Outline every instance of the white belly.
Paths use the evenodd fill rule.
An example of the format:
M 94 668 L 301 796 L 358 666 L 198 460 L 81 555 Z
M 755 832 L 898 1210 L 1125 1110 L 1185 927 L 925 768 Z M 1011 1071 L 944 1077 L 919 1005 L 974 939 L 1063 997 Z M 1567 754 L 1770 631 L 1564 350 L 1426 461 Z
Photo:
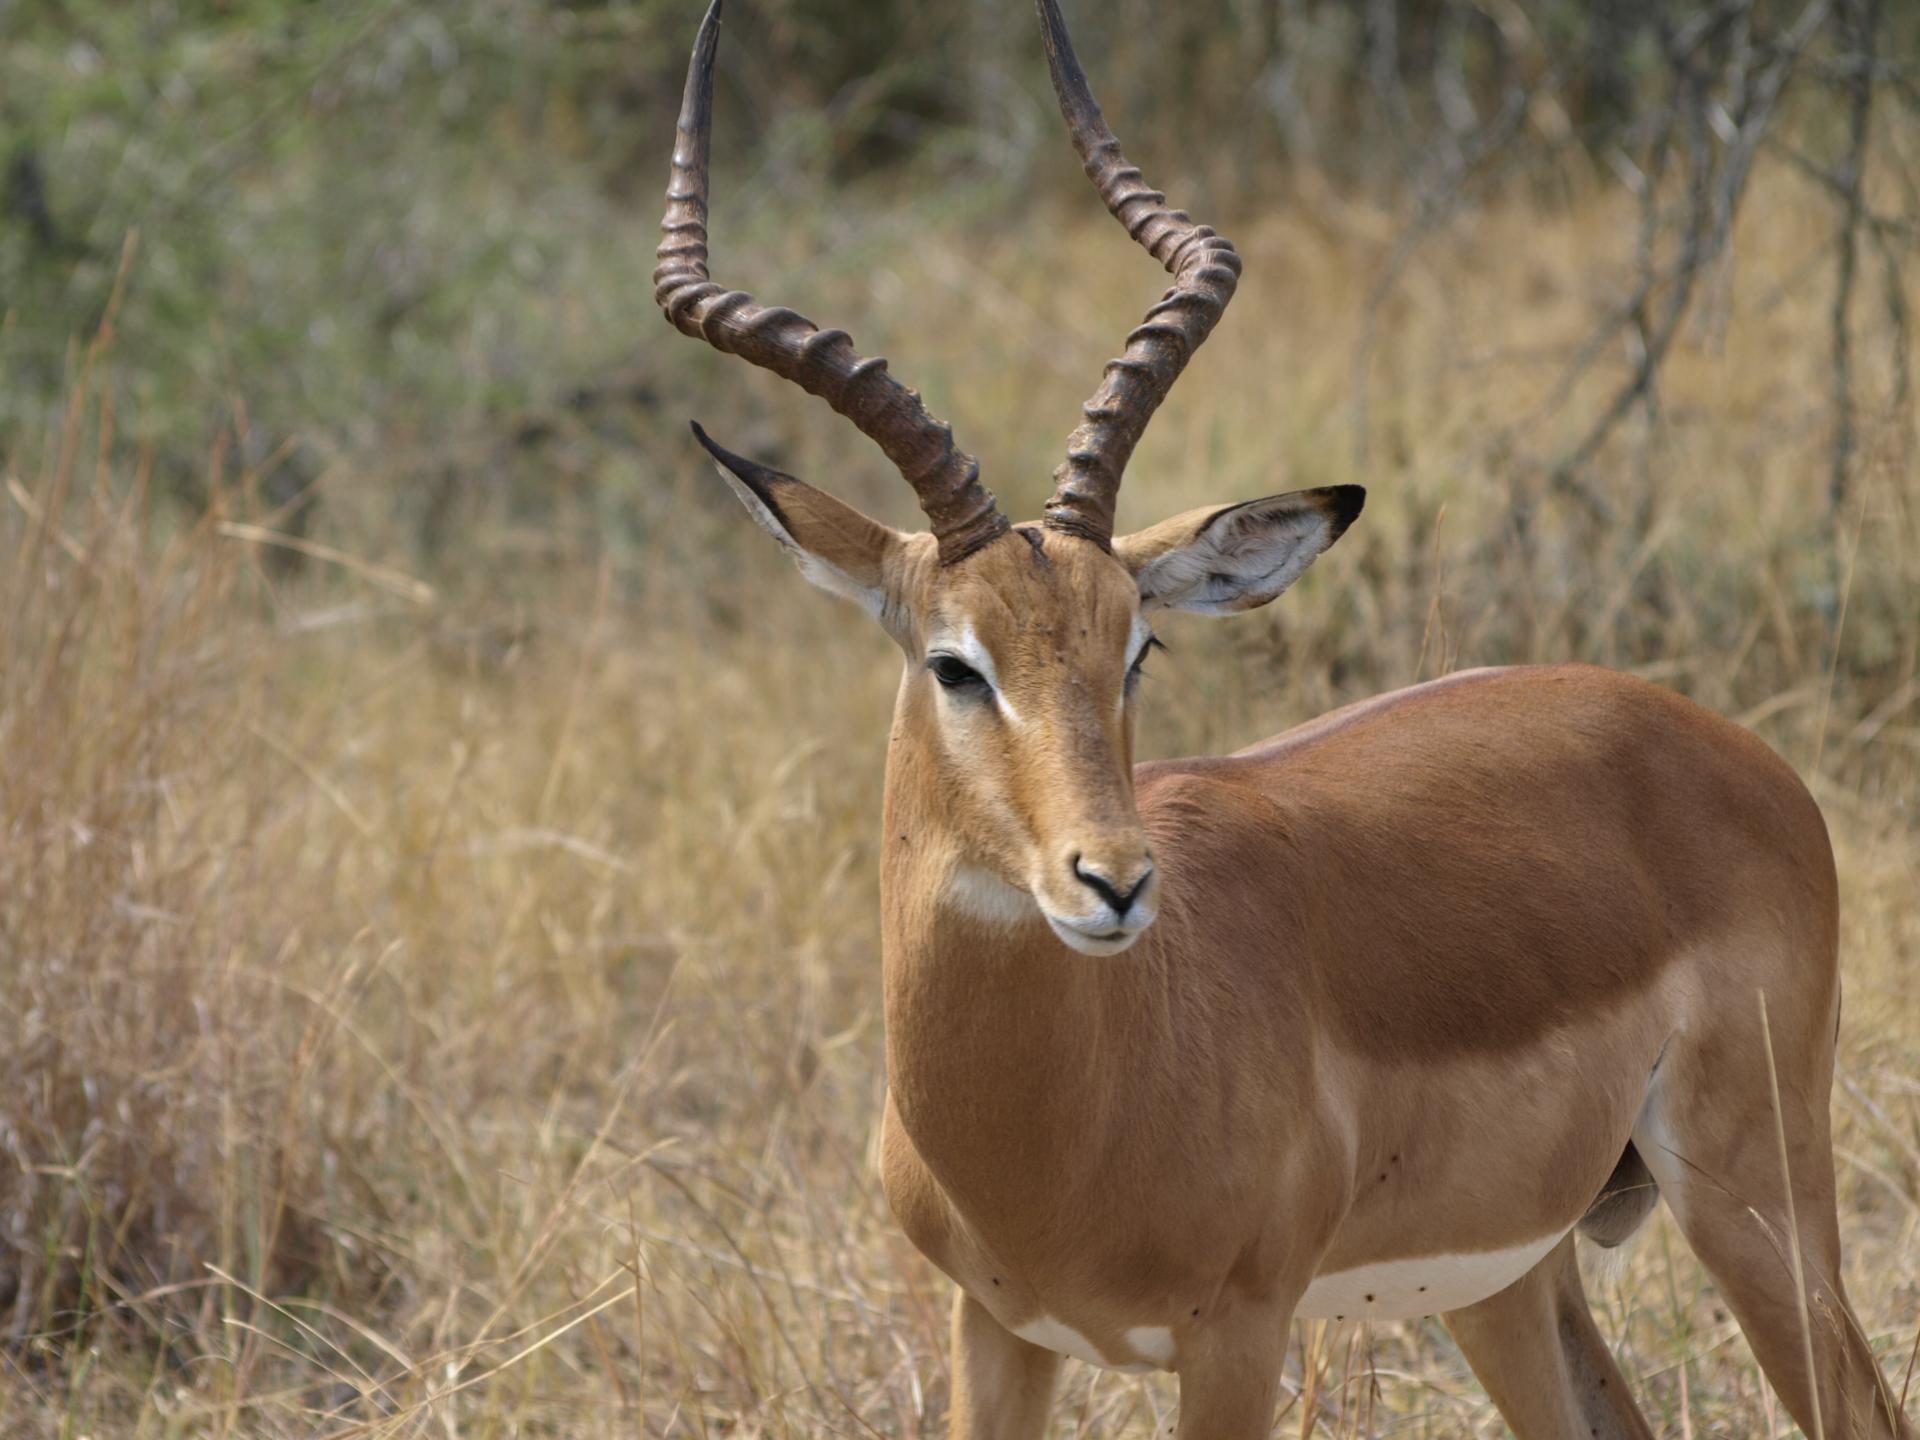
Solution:
M 1446 1254 L 1381 1262 L 1316 1276 L 1294 1312 L 1298 1318 L 1348 1321 L 1409 1319 L 1461 1308 L 1498 1293 L 1527 1273 L 1559 1243 L 1565 1232 L 1497 1251 Z M 1085 1335 L 1044 1314 L 1013 1329 L 1013 1333 L 1032 1344 L 1106 1369 L 1137 1373 L 1174 1368 L 1175 1352 L 1170 1331 L 1163 1327 L 1138 1326 L 1126 1332 L 1126 1353 L 1110 1356 L 1102 1353 Z
M 1415 1318 L 1464 1307 L 1498 1293 L 1527 1273 L 1559 1243 L 1565 1232 L 1498 1251 L 1435 1255 L 1382 1262 L 1316 1276 L 1296 1309 L 1296 1316 L 1313 1319 L 1378 1320 Z
M 1137 1374 L 1173 1368 L 1174 1348 L 1170 1331 L 1164 1327 L 1141 1326 L 1129 1329 L 1124 1336 L 1129 1354 L 1122 1357 L 1109 1357 L 1101 1353 L 1089 1339 L 1065 1324 L 1044 1315 L 1014 1329 L 1012 1333 L 1030 1343 L 1105 1369 Z

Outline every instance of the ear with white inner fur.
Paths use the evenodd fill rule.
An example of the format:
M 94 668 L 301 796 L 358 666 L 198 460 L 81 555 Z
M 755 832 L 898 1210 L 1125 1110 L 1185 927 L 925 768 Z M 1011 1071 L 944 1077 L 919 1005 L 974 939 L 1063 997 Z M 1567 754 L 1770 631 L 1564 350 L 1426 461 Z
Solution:
M 858 603 L 892 632 L 895 607 L 891 602 L 887 562 L 907 538 L 797 478 L 732 453 L 712 440 L 698 423 L 692 423 L 693 434 L 718 464 L 719 472 L 756 521 L 789 552 L 804 576 L 820 589 Z
M 1280 594 L 1343 533 L 1363 507 L 1364 488 L 1345 485 L 1294 492 L 1227 506 L 1198 508 L 1113 542 L 1113 554 L 1135 575 L 1144 608 L 1174 608 L 1213 614 L 1233 613 L 1264 605 Z

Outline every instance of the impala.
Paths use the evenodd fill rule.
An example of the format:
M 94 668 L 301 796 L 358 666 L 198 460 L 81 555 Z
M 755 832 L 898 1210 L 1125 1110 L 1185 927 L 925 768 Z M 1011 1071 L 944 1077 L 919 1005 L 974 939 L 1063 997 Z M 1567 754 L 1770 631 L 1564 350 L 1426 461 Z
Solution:
M 706 230 L 712 82 L 721 6 L 713 0 L 690 62 L 655 277 L 656 299 L 675 328 L 800 384 L 874 439 L 916 492 L 931 533 L 903 534 L 695 432 L 742 503 L 816 585 L 865 607 L 905 654 L 886 767 L 882 880 L 888 1099 L 883 1124 L 884 1189 L 911 1240 L 954 1281 L 951 1434 L 970 1440 L 1038 1440 L 1062 1355 L 1112 1368 L 1175 1371 L 1186 1440 L 1249 1440 L 1269 1434 L 1291 1320 L 1440 1316 L 1518 1437 L 1651 1437 L 1584 1299 L 1573 1237 L 1618 1245 L 1663 1195 L 1796 1420 L 1828 1437 L 1909 1436 L 1843 1289 L 1828 1114 L 1839 999 L 1836 874 L 1821 814 L 1791 769 L 1751 734 L 1648 682 L 1579 666 L 1475 670 L 1353 705 L 1233 755 L 1133 765 L 1134 686 L 1161 608 L 1228 614 L 1272 601 L 1355 520 L 1364 492 L 1342 485 L 1193 510 L 1133 535 L 1113 535 L 1116 491 L 1143 428 L 1234 295 L 1241 263 L 1228 241 L 1168 205 L 1126 161 L 1090 93 L 1054 0 L 1038 1 L 1045 51 L 1072 141 L 1108 209 L 1174 278 L 1086 405 L 1040 522 L 1012 527 L 943 423 L 849 337 L 712 281 Z

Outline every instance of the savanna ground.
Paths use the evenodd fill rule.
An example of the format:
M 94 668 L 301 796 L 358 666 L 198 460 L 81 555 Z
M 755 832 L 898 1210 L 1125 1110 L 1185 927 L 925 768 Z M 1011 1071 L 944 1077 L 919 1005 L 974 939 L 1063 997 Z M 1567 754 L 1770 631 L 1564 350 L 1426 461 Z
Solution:
M 824 409 L 669 332 L 647 293 L 665 130 L 630 138 L 639 176 L 614 186 L 505 128 L 424 173 L 386 164 L 436 135 L 365 139 L 363 211 L 332 202 L 341 163 L 285 147 L 222 192 L 249 263 L 189 286 L 170 211 L 44 270 L 8 269 L 0 364 L 47 397 L 6 399 L 0 530 L 0 1434 L 27 1436 L 938 1435 L 944 1410 L 947 1287 L 895 1230 L 873 1169 L 882 1094 L 875 838 L 896 652 L 857 612 L 814 595 L 697 459 L 685 418 L 904 526 L 912 501 L 878 455 Z M 1124 528 L 1203 502 L 1353 480 L 1370 487 L 1363 522 L 1275 607 L 1227 622 L 1171 616 L 1143 698 L 1145 756 L 1236 747 L 1348 700 L 1475 663 L 1583 659 L 1635 669 L 1752 726 L 1797 765 L 1826 810 L 1843 879 L 1846 1003 L 1834 1100 L 1848 1287 L 1897 1388 L 1909 1373 L 1920 1313 L 1920 493 L 1889 316 L 1920 297 L 1898 263 L 1855 303 L 1859 435 L 1841 504 L 1830 504 L 1833 197 L 1784 163 L 1763 167 L 1667 358 L 1656 408 L 1636 408 L 1575 471 L 1555 471 L 1638 359 L 1620 335 L 1564 385 L 1596 323 L 1634 284 L 1636 206 L 1570 161 L 1551 185 L 1501 185 L 1448 213 L 1383 287 L 1409 208 L 1303 168 L 1212 181 L 1213 210 L 1249 261 L 1237 304 L 1147 434 L 1121 502 Z M 864 182 L 721 160 L 717 273 L 851 331 L 927 392 L 1016 513 L 1032 514 L 1077 408 L 1157 279 L 1061 158 L 1016 184 L 950 189 L 890 173 Z M 1662 1213 L 1621 1260 L 1589 1269 L 1593 1299 L 1658 1432 L 1676 1437 L 1789 1434 L 1736 1328 Z M 1442 1437 L 1504 1434 L 1439 1322 L 1298 1331 L 1281 1435 Z M 1172 1384 L 1071 1368 L 1057 1411 L 1060 1436 L 1145 1436 L 1173 1410 Z M 1920 160 L 1910 110 L 1880 117 L 1887 154 Z M 475 279 L 449 295 L 431 277 L 449 254 Z M 102 130 L 75 121 L 64 144 L 81 156 Z M 345 21 L 333 59 L 368 40 Z

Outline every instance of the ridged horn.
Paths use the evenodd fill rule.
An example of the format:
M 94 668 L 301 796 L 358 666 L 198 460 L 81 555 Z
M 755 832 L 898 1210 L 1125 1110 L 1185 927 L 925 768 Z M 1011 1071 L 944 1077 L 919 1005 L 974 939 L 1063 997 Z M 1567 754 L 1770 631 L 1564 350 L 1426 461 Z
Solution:
M 883 358 L 861 358 L 844 330 L 821 329 L 789 308 L 759 306 L 750 295 L 716 284 L 709 274 L 707 230 L 713 75 L 722 8 L 721 0 L 713 0 L 701 25 L 690 63 L 679 121 L 654 280 L 656 301 L 675 328 L 791 380 L 826 402 L 878 445 L 913 488 L 937 540 L 942 564 L 954 563 L 1007 531 L 1008 522 L 979 478 L 978 462 L 955 445 L 950 427 L 930 414 L 917 393 L 892 377 Z
M 1084 419 L 1069 437 L 1067 458 L 1055 472 L 1056 490 L 1046 506 L 1045 525 L 1109 545 L 1123 472 L 1146 426 L 1193 355 L 1219 321 L 1237 286 L 1242 264 L 1230 241 L 1168 204 L 1165 195 L 1149 187 L 1125 156 L 1103 117 L 1076 56 L 1056 0 L 1036 0 L 1053 85 L 1074 146 L 1108 210 L 1174 277 L 1173 284 L 1128 337 L 1123 355 L 1108 362 L 1101 386 L 1083 408 Z

